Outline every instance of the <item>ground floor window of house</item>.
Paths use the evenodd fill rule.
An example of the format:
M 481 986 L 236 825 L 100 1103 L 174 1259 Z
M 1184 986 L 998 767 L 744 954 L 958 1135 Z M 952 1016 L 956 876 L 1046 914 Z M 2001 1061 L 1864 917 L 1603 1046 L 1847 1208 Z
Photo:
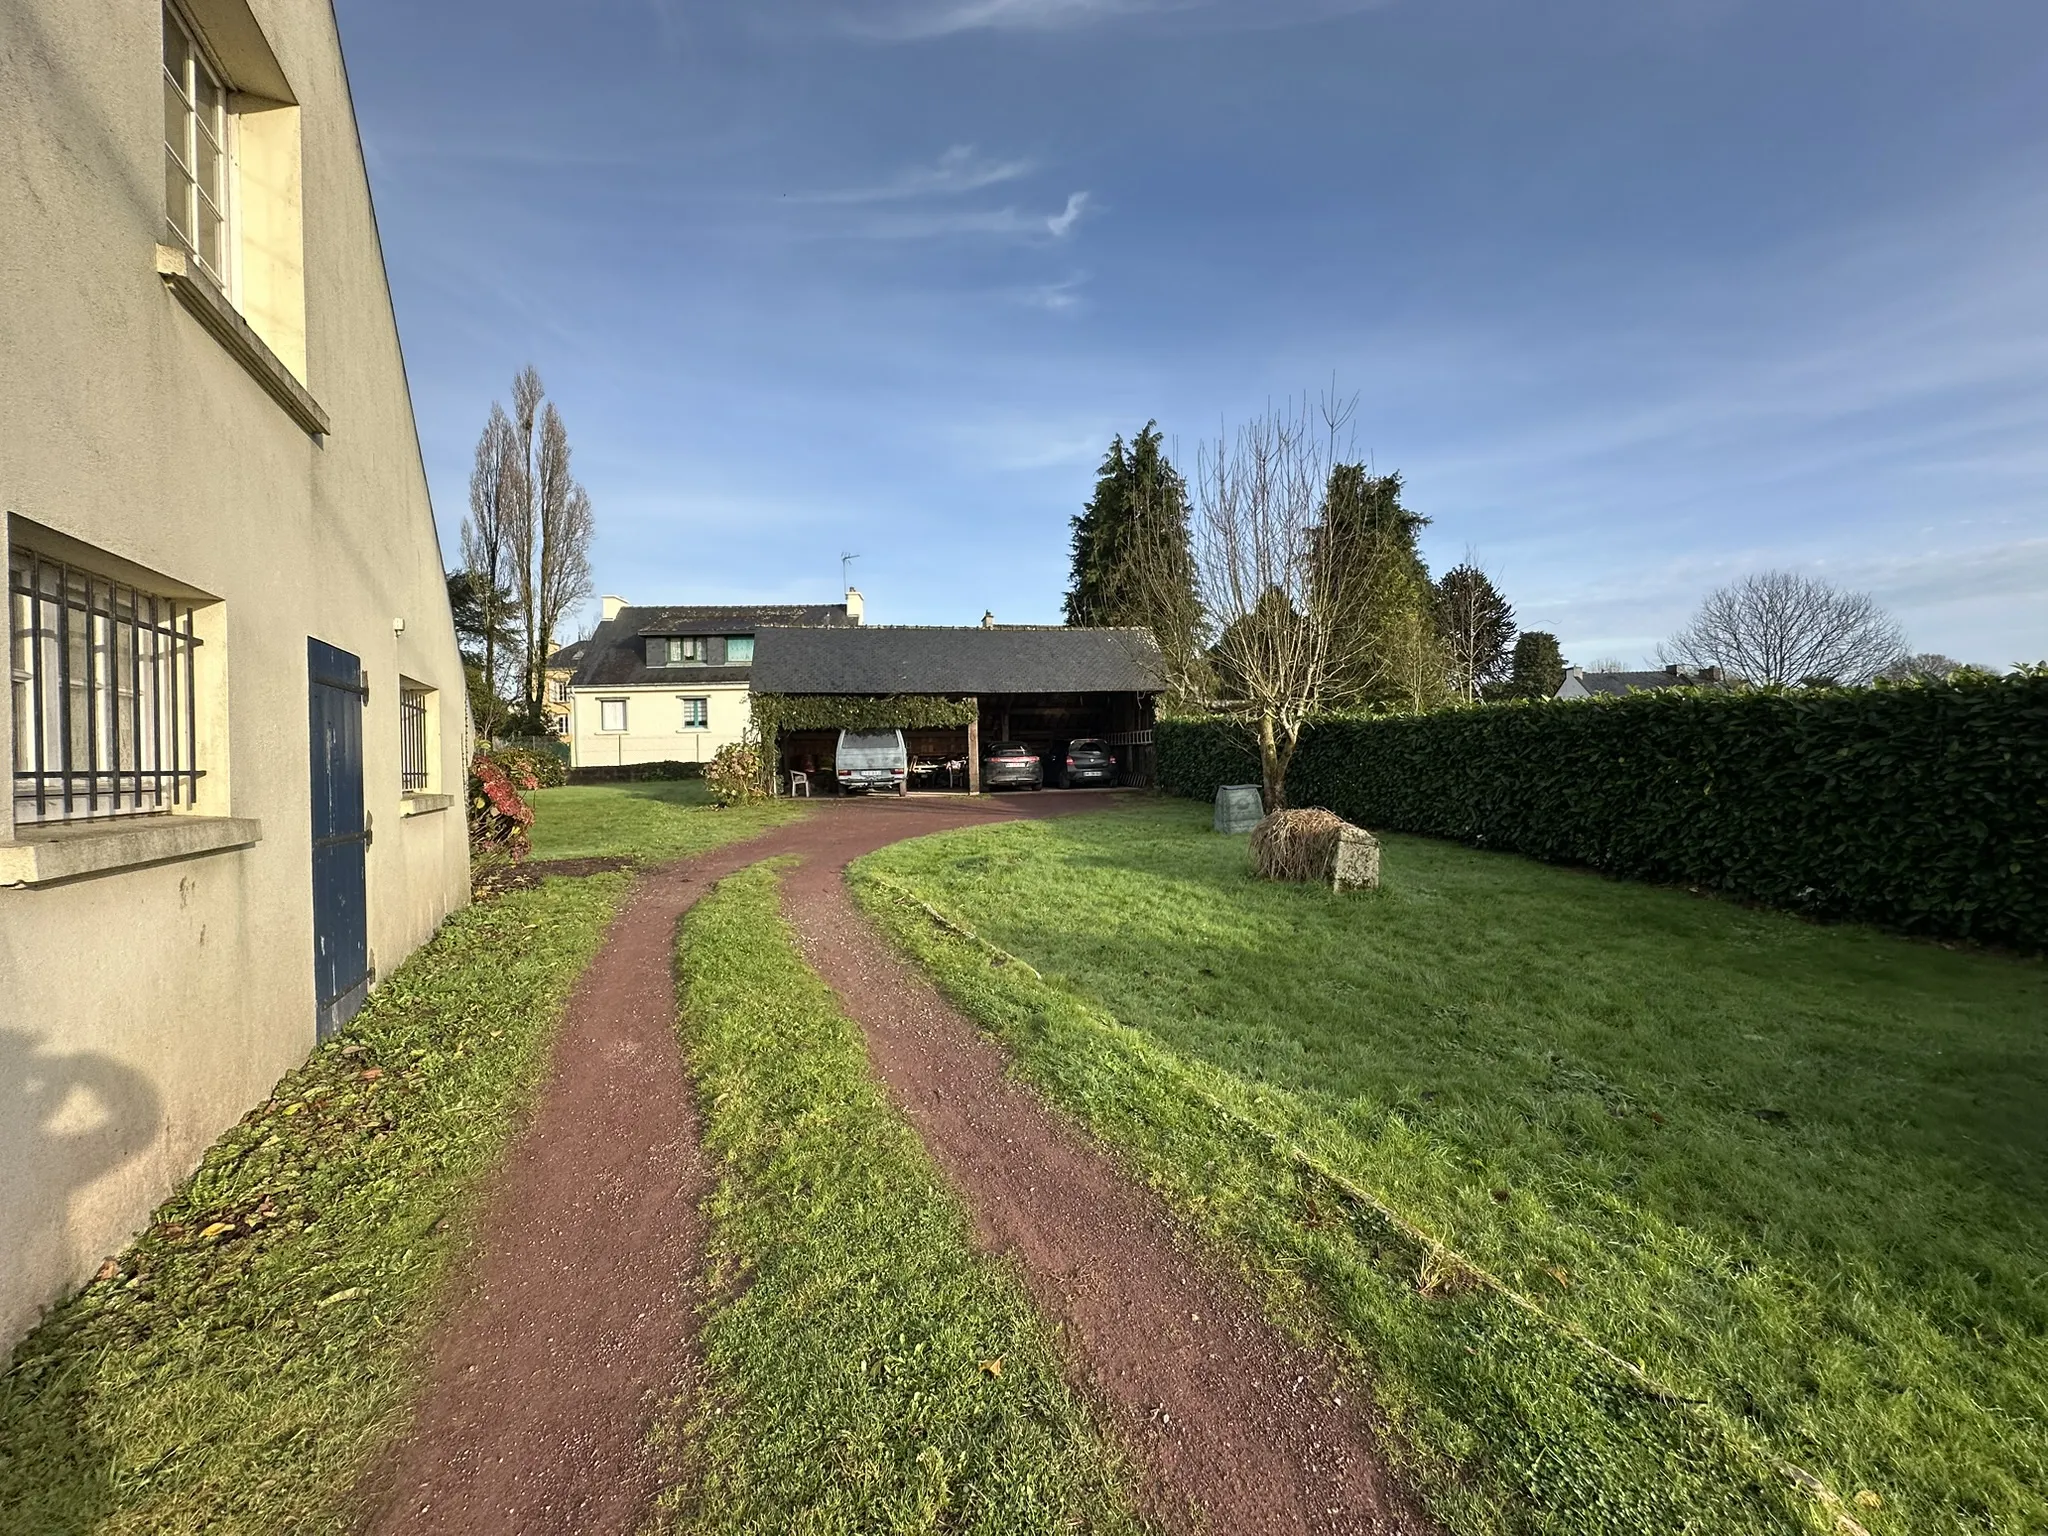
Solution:
M 194 656 L 198 647 L 193 604 L 111 580 L 19 547 L 10 550 L 8 566 L 14 817 L 18 824 L 149 814 L 193 803 L 202 770 L 197 753 Z
M 402 792 L 406 794 L 424 793 L 429 789 L 430 769 L 428 746 L 428 703 L 430 690 L 402 682 L 400 693 L 400 731 Z
M 605 699 L 600 702 L 601 721 L 600 728 L 607 732 L 624 732 L 627 728 L 627 699 Z
M 682 710 L 682 730 L 701 730 L 708 729 L 709 697 L 695 697 L 685 696 L 680 699 Z

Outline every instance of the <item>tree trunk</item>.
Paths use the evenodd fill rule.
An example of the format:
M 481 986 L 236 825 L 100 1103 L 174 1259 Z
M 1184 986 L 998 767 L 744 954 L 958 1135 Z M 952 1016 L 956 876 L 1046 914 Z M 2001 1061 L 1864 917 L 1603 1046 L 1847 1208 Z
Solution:
M 1276 730 L 1272 714 L 1261 715 L 1259 726 L 1259 740 L 1264 808 L 1268 813 L 1285 808 L 1285 777 L 1293 752 L 1293 742 L 1282 738 Z

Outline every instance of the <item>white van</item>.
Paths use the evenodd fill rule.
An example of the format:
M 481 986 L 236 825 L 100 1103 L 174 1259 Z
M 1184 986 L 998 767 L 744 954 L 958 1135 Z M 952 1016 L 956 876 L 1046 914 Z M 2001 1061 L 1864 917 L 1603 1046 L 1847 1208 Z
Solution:
M 842 730 L 839 735 L 835 757 L 836 780 L 842 793 L 892 791 L 899 795 L 907 794 L 908 758 L 904 736 L 899 729 L 881 730 Z

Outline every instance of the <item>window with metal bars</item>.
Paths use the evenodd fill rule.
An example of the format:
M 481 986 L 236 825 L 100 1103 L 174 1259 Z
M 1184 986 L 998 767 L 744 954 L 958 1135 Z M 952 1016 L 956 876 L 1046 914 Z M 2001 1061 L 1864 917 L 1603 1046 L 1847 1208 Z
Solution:
M 199 645 L 191 603 L 137 589 L 16 547 L 8 558 L 12 695 L 14 820 L 19 824 L 149 814 L 193 804 L 202 772 L 197 753 L 194 655 Z
M 229 120 L 227 90 L 174 6 L 163 6 L 162 86 L 164 101 L 164 165 L 167 234 L 171 243 L 184 247 L 225 293 L 229 283 Z
M 425 793 L 429 786 L 429 764 L 427 732 L 428 691 L 402 686 L 400 694 L 400 729 L 402 792 L 406 794 Z

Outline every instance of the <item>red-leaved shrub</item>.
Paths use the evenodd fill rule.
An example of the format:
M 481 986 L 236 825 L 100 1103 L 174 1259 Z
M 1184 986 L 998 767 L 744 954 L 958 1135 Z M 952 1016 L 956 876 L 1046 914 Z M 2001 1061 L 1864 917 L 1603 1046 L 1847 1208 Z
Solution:
M 472 761 L 469 788 L 469 830 L 473 864 L 488 862 L 511 862 L 524 858 L 530 847 L 530 829 L 535 814 L 523 797 L 513 774 L 487 753 L 478 752 Z M 526 788 L 538 787 L 530 782 Z

